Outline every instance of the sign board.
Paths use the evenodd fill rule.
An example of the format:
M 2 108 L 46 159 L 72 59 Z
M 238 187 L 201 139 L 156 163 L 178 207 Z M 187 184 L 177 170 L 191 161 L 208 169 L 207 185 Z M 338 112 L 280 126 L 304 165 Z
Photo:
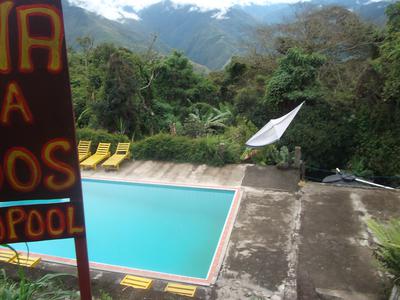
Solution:
M 0 1 L 0 166 L 0 201 L 10 201 L 43 199 L 81 199 L 81 185 L 75 138 L 75 133 L 69 81 L 61 6 L 59 1 L 41 1 L 16 0 L 12 1 Z M 83 233 L 83 221 L 82 206 L 73 202 L 68 205 L 51 205 L 36 207 L 25 207 L 2 209 L 0 225 L 0 243 L 5 243 L 69 237 L 73 237 Z
M 14 206 L 0 209 L 0 244 L 74 237 L 76 239 L 78 264 L 81 264 L 80 276 L 83 270 L 81 265 L 88 268 L 80 174 L 76 148 L 75 133 L 64 33 L 61 0 L 0 0 L 0 202 L 28 200 L 33 204 L 35 200 L 58 199 L 67 199 L 67 202 L 54 204 L 21 206 L 17 202 Z M 90 291 L 84 295 L 89 296 Z

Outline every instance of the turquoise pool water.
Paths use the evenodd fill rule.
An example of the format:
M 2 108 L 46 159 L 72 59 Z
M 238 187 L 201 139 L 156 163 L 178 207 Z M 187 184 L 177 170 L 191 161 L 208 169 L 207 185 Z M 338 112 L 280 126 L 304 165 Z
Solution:
M 215 252 L 234 197 L 234 191 L 217 190 L 117 182 L 89 180 L 83 180 L 84 202 L 85 208 L 89 256 L 90 261 L 105 264 L 152 271 L 197 278 L 206 279 Z M 29 252 L 66 258 L 75 259 L 74 244 L 72 239 L 29 243 Z M 16 250 L 27 251 L 26 244 L 15 244 Z

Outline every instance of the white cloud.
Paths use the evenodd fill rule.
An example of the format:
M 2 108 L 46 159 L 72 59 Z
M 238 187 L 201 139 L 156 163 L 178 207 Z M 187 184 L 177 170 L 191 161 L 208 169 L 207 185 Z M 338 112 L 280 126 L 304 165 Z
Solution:
M 148 6 L 163 1 L 161 0 L 69 0 L 70 3 L 84 8 L 88 10 L 99 14 L 109 19 L 116 20 L 123 18 L 140 19 L 133 11 L 123 9 L 127 7 L 133 8 L 136 12 Z M 216 9 L 220 10 L 222 14 L 230 7 L 234 5 L 261 4 L 284 3 L 292 3 L 301 1 L 299 0 L 172 0 L 173 3 L 177 5 L 182 5 L 189 4 L 197 6 L 201 10 L 205 10 Z
M 125 6 L 124 2 L 128 2 L 130 1 L 120 0 L 115 1 L 113 0 L 69 0 L 69 3 L 83 8 L 103 16 L 108 19 L 117 20 L 123 18 L 140 19 L 134 12 L 128 12 L 122 8 Z

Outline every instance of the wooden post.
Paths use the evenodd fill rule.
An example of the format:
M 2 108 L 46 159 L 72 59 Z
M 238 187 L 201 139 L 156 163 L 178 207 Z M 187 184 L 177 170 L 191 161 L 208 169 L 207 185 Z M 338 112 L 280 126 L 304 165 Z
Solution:
M 92 300 L 91 284 L 90 275 L 90 270 L 88 252 L 86 234 L 86 224 L 84 215 L 83 202 L 83 197 L 78 197 L 74 199 L 71 199 L 71 202 L 76 202 L 81 204 L 83 224 L 85 231 L 84 235 L 74 238 L 75 244 L 75 250 L 76 254 L 78 275 L 80 294 L 82 300 Z M 81 175 L 78 171 L 79 177 L 80 182 L 81 180 Z
M 294 167 L 296 168 L 300 168 L 301 164 L 300 165 L 302 157 L 301 147 L 297 146 L 295 148 L 295 152 Z
M 83 237 L 75 238 L 75 244 L 77 263 L 78 272 L 79 280 L 80 294 L 82 300 L 91 300 L 92 298 L 91 290 L 90 273 L 88 254 L 87 248 L 86 237 L 87 236 Z
M 170 134 L 174 136 L 178 135 L 177 134 L 176 123 L 172 123 L 171 125 L 170 123 Z
M 305 162 L 301 160 L 300 163 L 300 181 L 306 181 L 306 166 Z

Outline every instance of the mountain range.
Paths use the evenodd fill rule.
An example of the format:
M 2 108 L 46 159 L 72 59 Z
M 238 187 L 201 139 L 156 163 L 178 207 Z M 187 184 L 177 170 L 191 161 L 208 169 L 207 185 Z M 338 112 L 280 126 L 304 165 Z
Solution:
M 213 70 L 221 69 L 234 55 L 246 53 L 247 45 L 251 42 L 254 29 L 261 25 L 283 23 L 292 20 L 301 5 L 309 7 L 321 7 L 333 5 L 340 5 L 358 14 L 365 20 L 380 24 L 385 22 L 385 9 L 393 1 L 383 0 L 310 0 L 306 4 L 301 2 L 292 4 L 282 3 L 259 5 L 252 4 L 244 6 L 235 5 L 227 9 L 204 9 L 194 5 L 178 5 L 168 0 L 159 2 L 136 11 L 133 7 L 123 6 L 115 13 L 119 18 L 103 16 L 86 6 L 84 0 L 62 0 L 65 20 L 67 42 L 70 47 L 77 47 L 77 37 L 88 36 L 93 38 L 96 43 L 109 42 L 129 48 L 135 51 L 144 51 L 149 47 L 156 35 L 155 50 L 167 55 L 173 48 L 181 51 L 194 62 Z

